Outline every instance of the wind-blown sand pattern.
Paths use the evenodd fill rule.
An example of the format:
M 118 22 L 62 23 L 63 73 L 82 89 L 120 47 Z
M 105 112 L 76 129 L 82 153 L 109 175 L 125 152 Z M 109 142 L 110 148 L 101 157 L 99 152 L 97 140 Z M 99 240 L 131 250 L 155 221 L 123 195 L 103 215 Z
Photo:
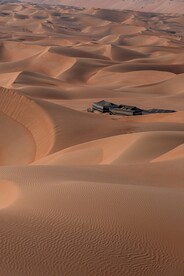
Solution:
M 119 275 L 184 276 L 184 123 L 184 16 L 178 13 L 183 6 L 181 1 L 171 1 L 172 14 L 165 14 L 155 12 L 170 12 L 165 1 L 161 1 L 160 8 L 156 5 L 147 5 L 143 10 L 152 10 L 156 13 L 123 10 L 81 9 L 72 7 L 37 5 L 22 3 L 0 3 L 0 10 L 0 249 L 0 276 L 70 275 L 74 276 Z M 176 113 L 156 114 L 129 117 L 111 116 L 106 114 L 88 113 L 86 110 L 93 102 L 104 99 L 117 103 L 135 105 L 145 109 L 152 108 L 175 109 Z

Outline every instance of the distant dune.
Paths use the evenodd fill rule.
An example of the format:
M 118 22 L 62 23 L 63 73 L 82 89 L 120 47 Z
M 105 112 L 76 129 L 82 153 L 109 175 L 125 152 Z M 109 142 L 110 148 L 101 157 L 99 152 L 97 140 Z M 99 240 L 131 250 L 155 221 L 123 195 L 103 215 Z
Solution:
M 74 6 L 90 8 L 95 8 L 116 9 L 124 9 L 141 11 L 148 12 L 174 13 L 184 13 L 184 5 L 183 0 L 160 0 L 158 3 L 158 0 L 113 0 L 115 1 L 108 0 L 102 1 L 92 0 L 90 1 L 82 0 L 38 0 L 26 1 L 28 0 L 22 0 L 25 2 L 31 2 L 39 4 L 49 4 L 56 5 L 61 4 Z
M 15 3 L 0 3 L 0 276 L 168 276 L 184 276 L 184 97 L 184 16 L 180 14 L 183 8 L 182 1 L 152 1 L 112 1 L 81 1 L 60 1 L 66 4 L 86 5 L 87 9 L 62 6 L 50 6 L 41 4 Z M 172 113 L 160 113 L 141 116 L 118 116 L 86 111 L 92 104 L 103 99 L 112 102 L 136 106 L 145 109 L 155 108 L 170 109 L 177 111 Z M 91 8 L 92 6 L 119 9 L 119 10 Z M 163 14 L 159 12 L 170 12 L 178 14 Z M 52 5 L 60 2 L 52 0 Z

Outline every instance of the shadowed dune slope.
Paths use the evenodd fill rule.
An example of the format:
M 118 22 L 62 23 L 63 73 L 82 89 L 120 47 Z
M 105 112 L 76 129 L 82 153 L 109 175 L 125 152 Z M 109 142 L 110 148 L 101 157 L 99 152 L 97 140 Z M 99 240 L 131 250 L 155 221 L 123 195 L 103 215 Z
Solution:
M 1 122 L 0 126 L 1 130 L 1 143 L 1 155 L 0 159 L 1 165 L 8 165 L 25 164 L 35 160 L 47 154 L 51 148 L 53 143 L 53 128 L 51 122 L 49 118 L 43 110 L 34 102 L 24 97 L 19 95 L 13 91 L 1 88 L 0 91 L 0 108 L 1 116 L 0 118 Z

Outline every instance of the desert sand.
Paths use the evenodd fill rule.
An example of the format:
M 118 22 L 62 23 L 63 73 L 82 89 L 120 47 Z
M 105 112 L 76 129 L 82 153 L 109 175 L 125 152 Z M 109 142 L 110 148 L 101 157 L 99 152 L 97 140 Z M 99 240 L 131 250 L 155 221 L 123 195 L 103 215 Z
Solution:
M 104 1 L 94 0 L 89 1 L 83 0 L 32 0 L 31 2 L 33 3 L 46 4 L 58 5 L 59 4 L 69 5 L 71 6 L 83 8 L 83 7 L 88 8 L 97 8 L 114 9 L 118 9 L 122 10 L 123 9 L 140 11 L 149 12 L 166 13 L 179 14 L 177 13 L 183 14 L 184 12 L 184 7 L 183 0 L 158 0 L 145 0 L 112 0 L 114 1 L 108 0 Z M 23 0 L 23 2 L 30 2 L 29 0 Z M 114 18 L 117 18 L 117 15 L 115 15 Z
M 184 27 L 183 2 L 179 1 L 170 1 L 171 9 L 167 1 L 160 1 L 160 7 L 151 0 L 142 9 L 148 12 L 125 10 L 109 10 L 92 8 L 98 1 L 84 1 L 90 3 L 86 9 L 70 7 L 41 5 L 25 3 L 0 3 L 0 261 L 0 276 L 35 276 L 39 275 L 70 276 L 118 275 L 123 276 L 184 276 L 184 66 Z M 103 99 L 117 103 L 134 105 L 144 108 L 164 108 L 178 111 L 173 113 L 126 117 L 86 112 L 93 102 Z M 115 1 L 114 8 L 131 9 L 130 1 Z M 134 2 L 134 9 L 139 9 L 138 2 Z M 102 8 L 106 7 L 105 1 L 100 1 Z M 79 0 L 77 5 L 83 6 L 83 2 Z M 73 5 L 72 1 L 61 1 Z

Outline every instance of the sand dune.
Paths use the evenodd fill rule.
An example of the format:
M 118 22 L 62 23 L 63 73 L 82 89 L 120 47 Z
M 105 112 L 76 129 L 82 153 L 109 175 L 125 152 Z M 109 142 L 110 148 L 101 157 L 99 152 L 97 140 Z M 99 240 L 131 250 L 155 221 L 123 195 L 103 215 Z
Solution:
M 47 154 L 52 146 L 53 140 L 53 127 L 51 122 L 49 118 L 45 112 L 34 102 L 22 96 L 19 96 L 16 92 L 8 90 L 1 88 L 0 92 L 1 100 L 0 104 L 1 120 L 1 147 L 2 147 L 0 160 L 1 165 L 12 165 L 25 164 L 29 163 L 42 156 Z
M 162 95 L 167 94 L 165 95 L 170 95 L 174 94 L 175 95 L 179 94 L 183 94 L 183 88 L 184 78 L 184 74 L 179 74 L 177 75 L 169 78 L 170 74 L 169 76 L 168 74 L 168 79 L 164 80 L 160 82 L 146 85 L 138 87 L 136 89 L 137 93 L 139 90 L 142 93 L 147 92 L 145 93 L 150 93 Z
M 112 72 L 110 67 L 107 72 L 107 70 L 102 70 L 89 79 L 87 83 L 101 86 L 100 85 L 104 87 L 105 85 L 116 88 L 134 86 L 140 86 L 142 87 L 143 85 L 147 86 L 149 85 L 158 84 L 158 82 L 161 82 L 169 80 L 175 77 L 175 75 L 171 73 L 159 71 L 145 70 L 141 71 L 123 72 L 114 72 L 114 67 L 112 67 Z M 180 85 L 180 89 L 181 87 L 183 85 Z M 113 75 L 112 73 L 113 70 Z
M 184 140 L 184 136 L 182 132 L 178 131 L 179 132 L 158 132 L 144 132 L 140 134 L 131 134 L 121 135 L 113 137 L 103 139 L 92 142 L 87 143 L 64 150 L 53 155 L 47 157 L 37 162 L 43 164 L 78 165 L 82 165 L 109 164 L 113 164 L 117 165 L 133 163 L 145 163 L 158 160 L 162 159 L 165 153 L 172 156 L 171 151 L 183 144 Z
M 100 2 L 95 0 L 86 2 L 85 0 L 60 0 L 60 4 L 70 5 L 82 7 L 93 7 L 115 9 L 127 9 L 150 12 L 181 13 L 183 13 L 184 9 L 182 0 L 176 0 L 172 1 L 166 0 L 161 0 L 159 4 L 159 6 L 157 0 L 117 0 L 113 1 L 113 4 L 111 0 L 104 1 L 100 1 Z M 107 10 L 106 14 L 105 12 L 99 12 L 100 15 L 108 18 L 109 15 L 114 16 L 114 20 L 119 22 L 122 18 L 121 14 L 118 11 L 115 15 L 114 12 L 113 12 Z M 39 0 L 39 3 L 44 3 L 57 5 L 58 4 L 58 0 L 53 0 L 52 2 L 49 0 Z M 31 1 L 38 3 L 35 0 Z M 24 0 L 25 3 L 28 0 Z
M 115 45 L 112 45 L 111 51 L 112 57 L 112 59 L 119 61 L 126 61 L 139 58 L 145 58 L 146 56 L 147 55 L 136 51 L 130 50 L 132 49 L 121 48 Z
M 99 275 L 130 276 L 183 276 L 184 212 L 184 175 L 183 171 L 184 157 L 184 62 L 183 4 L 181 0 L 167 1 L 134 1 L 68 1 L 62 0 L 61 4 L 75 5 L 79 8 L 59 5 L 60 1 L 52 1 L 52 6 L 44 5 L 50 1 L 42 0 L 38 4 L 5 2 L 0 4 L 0 235 L 0 275 L 5 276 L 69 275 L 74 276 Z M 176 110 L 174 113 L 161 113 L 142 116 L 118 116 L 86 112 L 92 103 L 103 99 L 120 104 L 127 104 L 144 108 L 160 108 Z
M 113 168 L 107 175 L 94 168 L 84 170 L 68 168 L 39 166 L 32 168 L 23 168 L 18 174 L 13 168 L 12 173 L 15 179 L 19 179 L 19 187 L 22 195 L 8 209 L 4 209 L 1 215 L 3 220 L 8 216 L 9 220 L 1 229 L 3 240 L 9 237 L 5 246 L 3 262 L 1 264 L 1 272 L 6 275 L 7 266 L 5 261 L 20 260 L 9 264 L 8 273 L 39 275 L 41 273 L 61 274 L 69 270 L 71 275 L 80 274 L 93 274 L 93 270 L 97 274 L 112 274 L 121 275 L 122 271 L 126 275 L 136 275 L 135 271 L 146 274 L 156 274 L 164 275 L 177 273 L 182 276 L 183 264 L 182 246 L 180 242 L 183 235 L 180 227 L 183 220 L 182 212 L 177 211 L 183 209 L 183 197 L 180 191 L 175 189 L 128 185 L 128 181 L 122 183 L 122 173 L 119 174 L 121 184 L 115 184 Z M 8 178 L 8 169 L 1 174 Z M 30 176 L 33 172 L 36 175 L 33 182 Z M 71 174 L 75 176 L 76 180 L 71 182 Z M 106 178 L 111 175 L 112 184 Z M 79 265 L 81 258 L 86 261 Z M 29 180 L 25 186 L 25 178 Z M 84 179 L 88 181 L 87 188 Z M 16 239 L 19 232 L 20 238 Z M 39 184 L 40 178 L 43 184 Z M 105 260 L 106 266 L 102 265 Z M 23 264 L 29 263 L 28 267 Z M 32 234 L 36 232 L 33 239 Z M 62 259 L 63 266 L 60 265 Z M 49 261 L 44 262 L 45 258 Z M 24 214 L 21 213 L 24 208 Z
M 77 59 L 75 64 L 61 75 L 59 77 L 64 80 L 70 82 L 80 83 L 83 82 L 87 82 L 89 78 L 95 74 L 100 69 L 108 66 L 114 63 L 110 61 L 105 61 L 101 60 L 101 61 L 93 59 L 93 61 L 90 61 L 92 60 L 81 58 L 83 59 Z

